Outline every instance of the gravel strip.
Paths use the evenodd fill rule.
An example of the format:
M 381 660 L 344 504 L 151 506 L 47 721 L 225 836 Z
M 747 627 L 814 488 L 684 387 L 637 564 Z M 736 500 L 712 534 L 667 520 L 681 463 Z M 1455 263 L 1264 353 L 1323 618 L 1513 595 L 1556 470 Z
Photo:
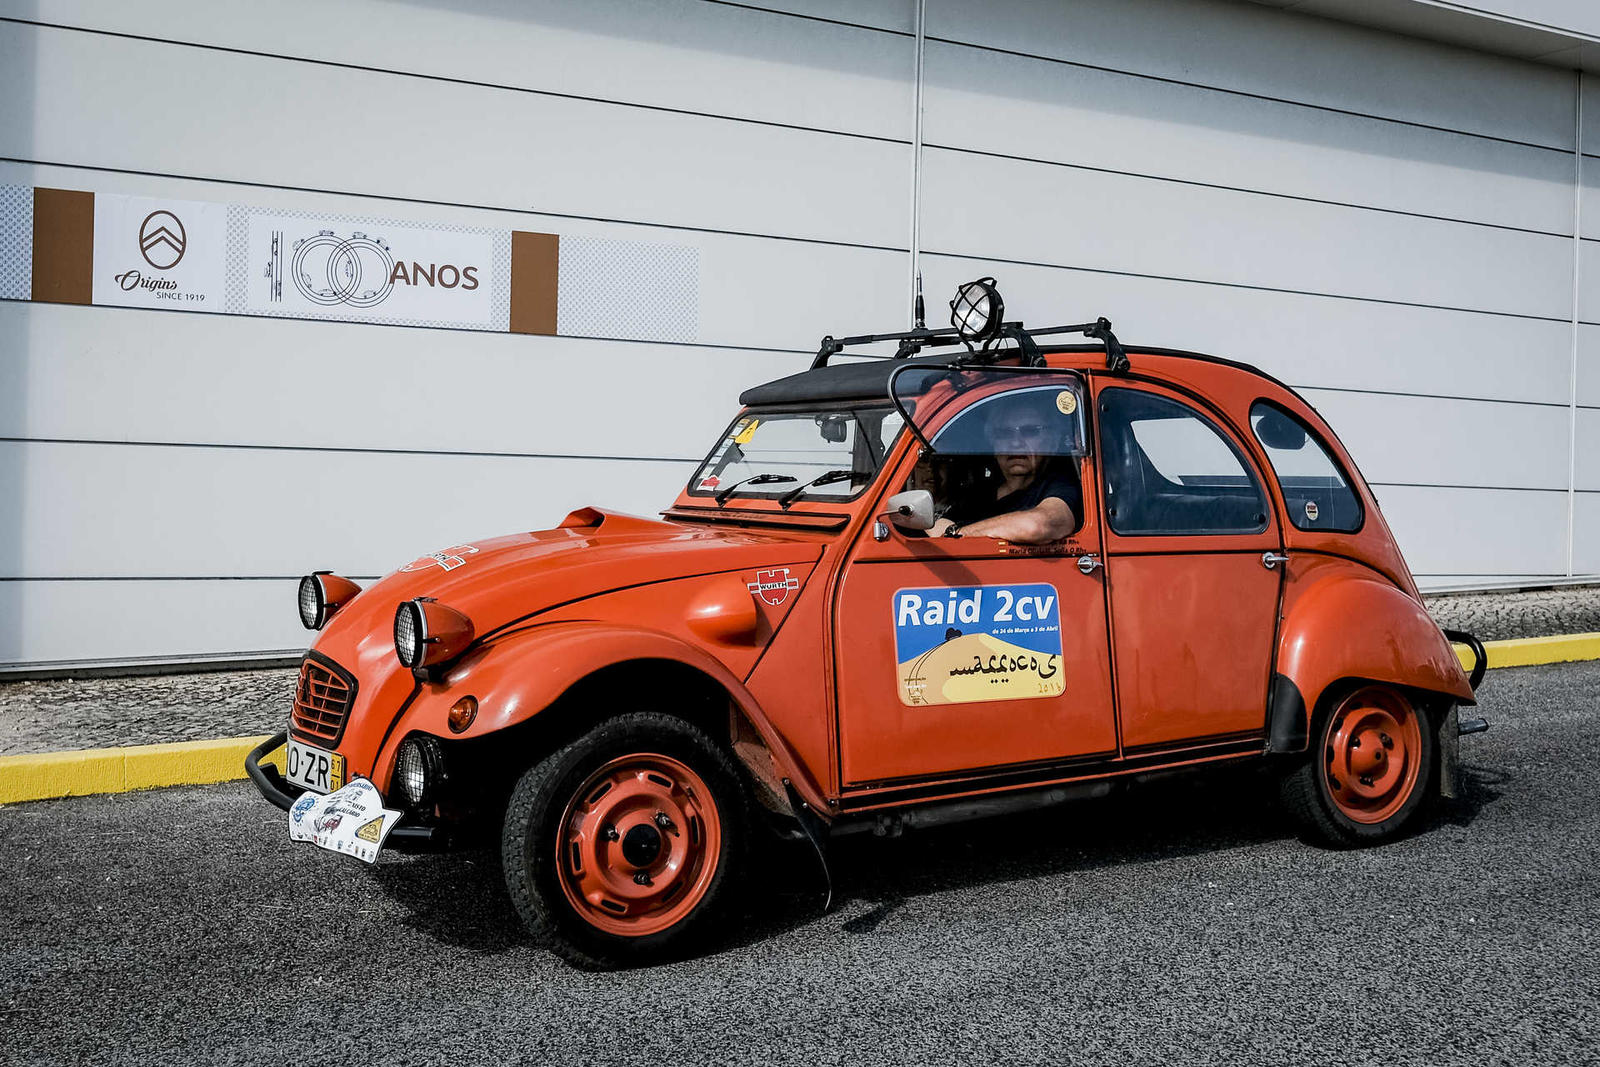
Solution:
M 47 681 L 0 682 L 0 755 L 256 735 L 284 728 L 297 674 L 292 668 L 227 672 Z M 1442 627 L 1472 631 L 1484 640 L 1600 631 L 1600 585 L 1534 592 L 1454 594 L 1428 598 L 1428 607 Z

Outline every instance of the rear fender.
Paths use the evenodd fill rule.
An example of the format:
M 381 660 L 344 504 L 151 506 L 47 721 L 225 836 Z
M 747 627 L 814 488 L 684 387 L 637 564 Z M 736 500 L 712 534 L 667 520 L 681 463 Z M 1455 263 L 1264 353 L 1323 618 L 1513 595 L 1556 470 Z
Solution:
M 379 760 L 380 766 L 392 762 L 394 745 L 409 731 L 418 730 L 451 740 L 477 740 L 529 722 L 586 679 L 605 669 L 633 664 L 666 663 L 692 669 L 720 688 L 759 738 L 760 746 L 750 745 L 747 733 L 738 723 L 723 729 L 724 739 L 762 785 L 782 787 L 770 780 L 774 772 L 791 781 L 804 799 L 818 809 L 828 810 L 814 781 L 740 680 L 711 655 L 669 634 L 599 622 L 563 622 L 536 626 L 497 639 L 469 653 L 438 682 L 425 683 Z M 451 705 L 467 694 L 477 698 L 479 711 L 467 730 L 451 732 L 446 719 Z M 762 759 L 761 746 L 771 760 Z
M 1294 752 L 1306 750 L 1312 715 L 1330 686 L 1352 679 L 1380 682 L 1448 698 L 1448 702 L 1474 704 L 1473 690 L 1450 643 L 1422 605 L 1401 590 L 1381 580 L 1347 573 L 1326 575 L 1286 598 L 1276 668 L 1269 700 L 1269 751 Z

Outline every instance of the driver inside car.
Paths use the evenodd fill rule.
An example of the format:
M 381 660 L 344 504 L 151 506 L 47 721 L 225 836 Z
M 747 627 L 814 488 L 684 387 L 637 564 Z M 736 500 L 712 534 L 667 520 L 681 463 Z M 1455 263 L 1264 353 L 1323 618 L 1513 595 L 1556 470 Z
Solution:
M 969 488 L 949 501 L 945 513 L 928 532 L 932 536 L 953 537 L 970 536 L 993 537 L 1020 544 L 1043 544 L 1064 539 L 1077 529 L 1083 497 L 1072 459 L 1062 447 L 1066 421 L 1038 392 L 1001 397 L 985 405 L 985 429 L 993 454 Z

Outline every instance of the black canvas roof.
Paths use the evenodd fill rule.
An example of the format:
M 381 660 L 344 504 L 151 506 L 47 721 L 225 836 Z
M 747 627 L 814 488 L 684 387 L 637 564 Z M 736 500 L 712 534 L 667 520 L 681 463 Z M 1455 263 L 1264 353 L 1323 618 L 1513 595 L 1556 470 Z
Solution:
M 920 365 L 944 365 L 966 352 L 931 355 L 910 360 L 882 359 L 833 365 L 808 370 L 747 389 L 740 396 L 741 403 L 747 406 L 868 399 L 888 399 L 888 379 L 893 370 L 908 363 Z

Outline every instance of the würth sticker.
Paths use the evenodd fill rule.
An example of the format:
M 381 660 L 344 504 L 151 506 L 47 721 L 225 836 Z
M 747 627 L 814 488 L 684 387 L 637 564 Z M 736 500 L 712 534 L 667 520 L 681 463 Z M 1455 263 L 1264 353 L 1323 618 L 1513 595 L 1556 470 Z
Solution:
M 747 583 L 747 587 L 754 596 L 770 606 L 776 607 L 784 604 L 792 591 L 799 588 L 799 581 L 791 576 L 790 569 L 786 567 L 759 571 L 755 573 L 754 580 Z

